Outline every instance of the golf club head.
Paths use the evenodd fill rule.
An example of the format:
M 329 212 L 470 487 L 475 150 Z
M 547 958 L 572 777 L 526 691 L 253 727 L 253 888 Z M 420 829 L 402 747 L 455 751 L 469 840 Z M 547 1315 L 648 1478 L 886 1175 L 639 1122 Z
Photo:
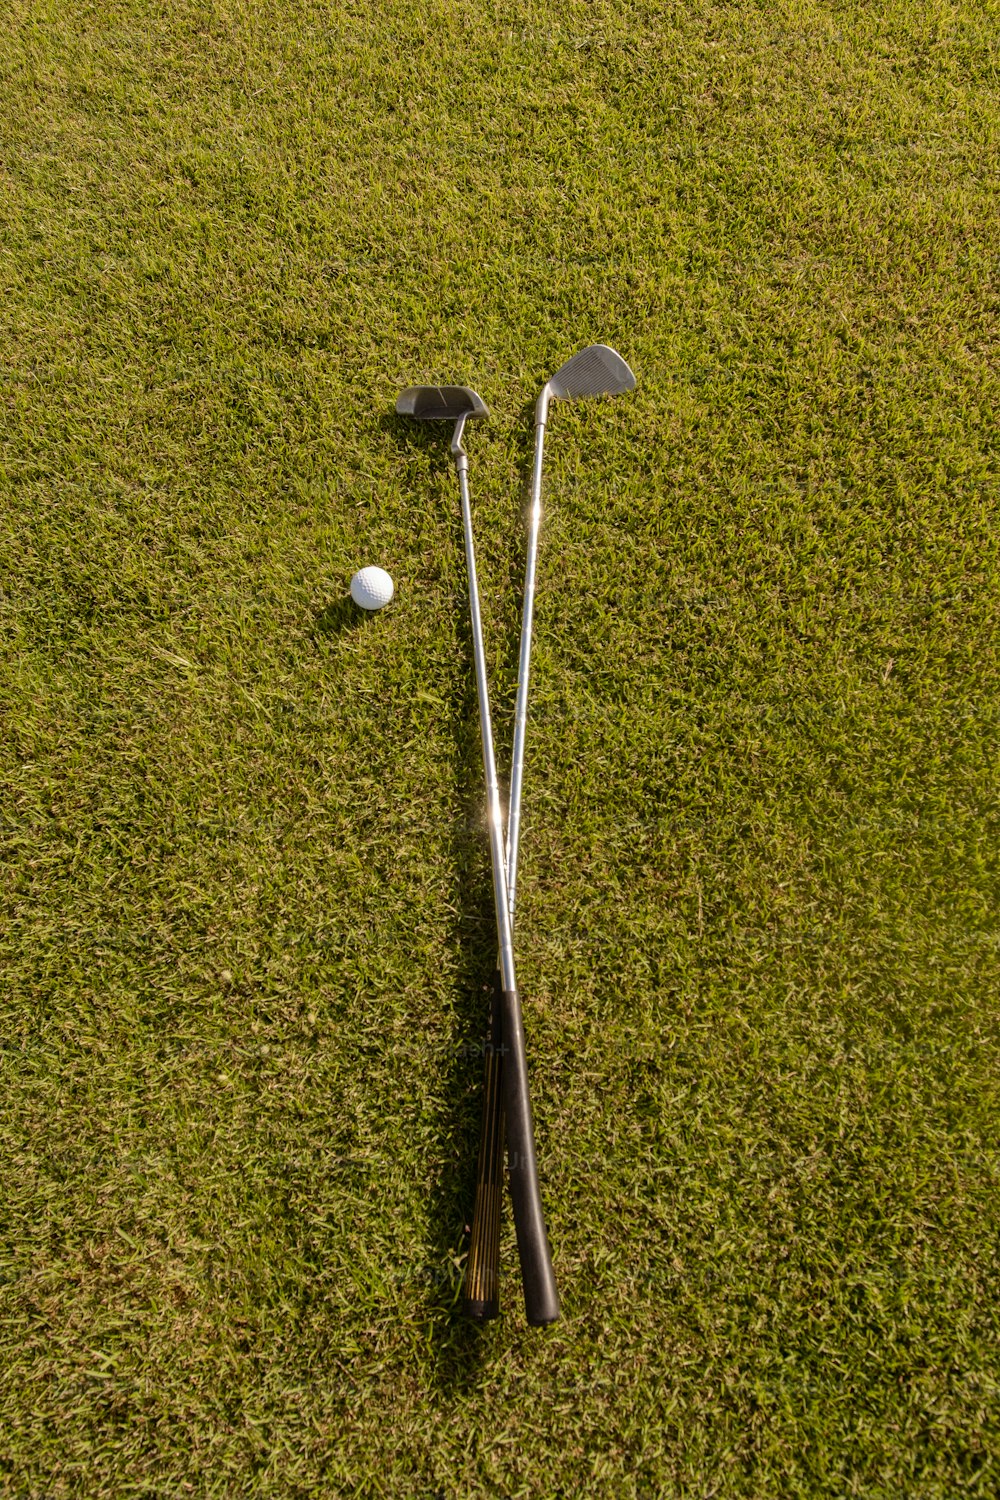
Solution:
M 617 395 L 634 389 L 637 381 L 627 363 L 617 352 L 605 345 L 597 344 L 583 349 L 569 359 L 549 380 L 541 393 L 536 411 L 536 420 L 544 421 L 549 399 L 573 400 L 601 395 Z
M 470 419 L 481 418 L 488 415 L 488 408 L 479 395 L 468 387 L 456 386 L 415 386 L 404 391 L 397 399 L 395 410 L 398 415 L 413 417 L 418 420 L 448 420 L 455 421 L 463 417 Z

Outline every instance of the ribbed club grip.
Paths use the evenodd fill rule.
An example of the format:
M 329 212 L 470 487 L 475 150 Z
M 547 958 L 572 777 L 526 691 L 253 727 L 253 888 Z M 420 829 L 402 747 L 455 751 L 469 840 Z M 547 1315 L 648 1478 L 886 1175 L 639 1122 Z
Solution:
M 501 982 L 498 972 L 494 979 L 489 1021 L 485 1043 L 483 1113 L 472 1228 L 463 1286 L 463 1314 L 477 1321 L 485 1321 L 499 1315 L 500 1227 L 503 1181 L 504 1106 L 502 1084 Z
M 528 1087 L 525 1042 L 520 1003 L 516 990 L 502 993 L 501 1028 L 503 1043 L 503 1092 L 508 1152 L 508 1169 L 527 1320 L 532 1326 L 554 1322 L 559 1316 L 559 1303 L 542 1209 L 534 1147 L 532 1115 Z

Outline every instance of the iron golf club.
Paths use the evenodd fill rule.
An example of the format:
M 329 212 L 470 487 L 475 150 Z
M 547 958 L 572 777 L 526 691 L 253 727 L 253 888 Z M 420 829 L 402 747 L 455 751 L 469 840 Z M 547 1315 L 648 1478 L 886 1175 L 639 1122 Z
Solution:
M 527 1319 L 533 1325 L 549 1324 L 559 1316 L 559 1306 L 542 1208 L 535 1155 L 523 1025 L 514 964 L 511 911 L 508 895 L 501 800 L 495 762 L 477 580 L 468 479 L 468 458 L 462 443 L 466 421 L 488 415 L 480 396 L 465 387 L 411 387 L 397 399 L 396 412 L 422 420 L 450 420 L 454 422 L 451 450 L 459 478 L 469 590 L 469 600 L 488 812 L 494 899 L 499 945 L 499 967 L 501 979 L 500 1017 L 506 1064 L 502 1072 L 510 1184 Z
M 541 486 L 544 440 L 550 402 L 624 393 L 635 388 L 635 377 L 624 359 L 607 345 L 592 345 L 575 354 L 544 385 L 535 406 L 535 443 L 520 645 L 512 771 L 507 828 L 507 891 L 511 924 L 514 920 L 528 692 L 537 556 L 541 514 Z M 505 1050 L 499 997 L 501 976 L 496 976 L 485 1049 L 482 1129 L 475 1200 L 463 1293 L 463 1311 L 478 1322 L 497 1316 L 499 1309 L 499 1234 L 504 1136 L 504 1091 L 502 1085 Z

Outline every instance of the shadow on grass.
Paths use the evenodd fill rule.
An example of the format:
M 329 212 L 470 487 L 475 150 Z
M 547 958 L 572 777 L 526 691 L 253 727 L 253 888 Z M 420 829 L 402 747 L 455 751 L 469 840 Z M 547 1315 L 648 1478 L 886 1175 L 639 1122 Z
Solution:
M 313 620 L 313 628 L 317 634 L 327 637 L 336 637 L 364 627 L 371 619 L 371 613 L 362 610 L 349 595 L 316 611 Z
M 455 822 L 451 849 L 454 878 L 451 942 L 457 956 L 462 1044 L 454 1050 L 443 1085 L 446 1105 L 456 1123 L 462 1154 L 453 1172 L 444 1172 L 431 1204 L 432 1241 L 426 1247 L 431 1266 L 450 1267 L 458 1244 L 466 1254 L 474 1201 L 482 1108 L 483 1054 L 497 946 L 472 637 L 467 605 L 463 602 L 461 638 L 463 657 L 462 688 L 453 705 L 452 731 L 462 810 Z M 460 1288 L 450 1274 L 433 1281 L 429 1299 L 429 1329 L 434 1351 L 434 1379 L 444 1395 L 477 1386 L 486 1360 L 492 1361 L 505 1340 L 497 1335 L 514 1322 L 520 1333 L 524 1318 L 517 1261 L 501 1268 L 501 1319 L 480 1326 L 462 1316 Z M 379 424 L 407 453 L 440 453 L 440 465 L 433 466 L 443 485 L 450 482 L 455 492 L 450 544 L 463 549 L 459 493 L 448 446 L 452 431 L 450 423 L 417 423 L 390 413 Z M 520 600 L 525 554 L 524 528 L 519 522 L 530 491 L 533 404 L 524 407 L 519 511 L 511 517 L 511 560 L 507 587 Z M 502 793 L 507 790 L 514 707 L 491 696 L 494 736 Z M 505 644 L 504 677 L 516 676 L 520 640 L 515 629 Z M 504 1215 L 509 1225 L 510 1204 L 505 1194 Z

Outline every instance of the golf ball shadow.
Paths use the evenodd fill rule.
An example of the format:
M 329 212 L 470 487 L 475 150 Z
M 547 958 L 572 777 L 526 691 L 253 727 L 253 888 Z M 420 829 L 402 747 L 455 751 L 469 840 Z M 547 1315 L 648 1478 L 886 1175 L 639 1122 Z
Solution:
M 318 634 L 328 637 L 335 637 L 357 629 L 368 623 L 373 617 L 371 613 L 357 606 L 349 595 L 316 611 L 314 617 L 314 629 Z

